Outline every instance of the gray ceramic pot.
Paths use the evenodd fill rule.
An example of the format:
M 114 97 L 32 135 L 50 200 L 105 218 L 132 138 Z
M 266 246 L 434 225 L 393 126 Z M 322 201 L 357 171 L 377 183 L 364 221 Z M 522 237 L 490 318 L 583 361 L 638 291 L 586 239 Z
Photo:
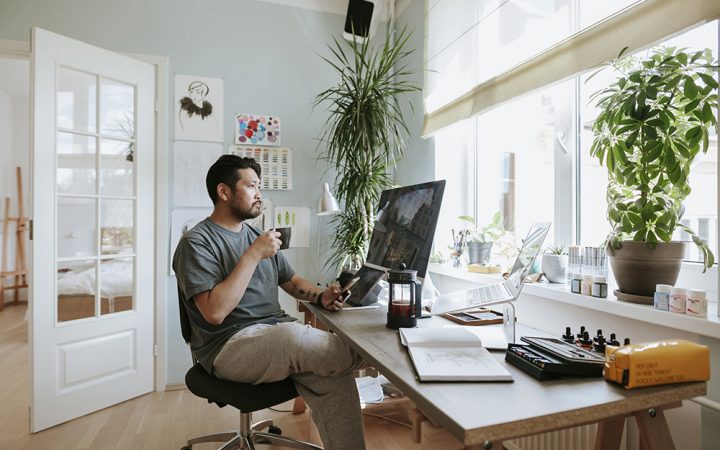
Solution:
M 675 285 L 681 266 L 685 251 L 686 242 L 676 241 L 658 243 L 655 249 L 649 248 L 645 242 L 631 241 L 622 241 L 620 249 L 608 248 L 609 261 L 619 289 L 622 293 L 640 296 L 652 297 L 657 284 Z
M 468 263 L 473 264 L 488 264 L 491 256 L 491 252 L 493 243 L 491 242 L 487 243 L 471 242 L 467 242 L 468 254 Z

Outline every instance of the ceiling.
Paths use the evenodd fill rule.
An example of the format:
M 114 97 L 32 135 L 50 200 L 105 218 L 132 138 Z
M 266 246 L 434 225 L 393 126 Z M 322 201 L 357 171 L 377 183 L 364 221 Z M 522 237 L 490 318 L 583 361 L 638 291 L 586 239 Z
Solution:
M 343 15 L 347 14 L 348 0 L 259 0 L 261 1 L 295 7 L 320 11 L 333 13 Z M 374 3 L 377 10 L 374 16 L 382 21 L 387 21 L 389 16 L 388 11 L 388 6 L 393 3 L 395 4 L 396 14 L 400 14 L 412 0 L 367 0 Z

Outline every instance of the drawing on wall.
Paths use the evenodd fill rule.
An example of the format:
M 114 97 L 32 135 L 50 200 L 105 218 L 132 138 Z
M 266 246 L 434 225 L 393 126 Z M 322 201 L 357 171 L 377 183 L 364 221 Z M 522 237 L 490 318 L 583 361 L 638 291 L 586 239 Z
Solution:
M 175 276 L 174 271 L 172 267 L 172 263 L 175 251 L 181 237 L 198 223 L 203 220 L 211 214 L 212 209 L 182 209 L 178 210 L 173 210 L 171 220 L 171 240 L 169 264 L 169 276 Z
M 175 75 L 175 139 L 201 141 L 222 142 L 223 138 L 223 79 L 181 75 Z
M 272 228 L 273 220 L 273 206 L 272 201 L 268 198 L 262 197 L 262 207 L 260 215 L 253 219 L 249 219 L 245 221 L 259 230 L 268 230 Z
M 274 212 L 274 227 L 292 227 L 292 238 L 290 242 L 290 247 L 309 247 L 310 208 L 304 207 L 298 207 L 276 206 Z
M 292 151 L 288 148 L 276 148 L 241 146 L 235 146 L 235 149 L 231 148 L 231 153 L 243 157 L 250 157 L 255 159 L 261 166 L 261 188 L 268 190 L 292 190 Z
M 235 144 L 271 146 L 280 146 L 280 120 L 279 116 L 250 114 L 237 114 L 235 117 Z
M 208 169 L 222 155 L 222 145 L 218 144 L 194 142 L 176 141 L 173 150 L 173 206 L 201 206 L 205 207 L 212 206 L 206 187 L 205 180 Z

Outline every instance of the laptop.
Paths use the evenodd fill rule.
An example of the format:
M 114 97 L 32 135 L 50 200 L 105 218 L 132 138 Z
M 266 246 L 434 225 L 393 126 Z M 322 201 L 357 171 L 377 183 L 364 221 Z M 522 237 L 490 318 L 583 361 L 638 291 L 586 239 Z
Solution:
M 460 311 L 473 308 L 489 306 L 513 301 L 518 297 L 535 259 L 539 253 L 551 224 L 547 222 L 533 224 L 524 241 L 507 279 L 501 282 L 438 296 L 430 306 L 430 314 L 435 315 L 450 312 Z

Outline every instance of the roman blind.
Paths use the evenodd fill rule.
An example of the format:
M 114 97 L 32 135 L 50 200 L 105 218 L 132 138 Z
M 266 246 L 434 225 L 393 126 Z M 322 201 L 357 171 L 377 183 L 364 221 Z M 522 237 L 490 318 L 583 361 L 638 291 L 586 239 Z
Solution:
M 623 48 L 628 47 L 628 52 L 641 49 L 696 25 L 720 18 L 720 0 L 659 0 L 599 2 L 588 0 L 545 1 L 541 2 L 526 0 L 513 1 L 429 0 L 427 6 L 425 103 L 426 112 L 422 136 L 427 137 L 443 128 L 476 115 L 497 105 L 555 82 L 566 79 L 616 57 Z

